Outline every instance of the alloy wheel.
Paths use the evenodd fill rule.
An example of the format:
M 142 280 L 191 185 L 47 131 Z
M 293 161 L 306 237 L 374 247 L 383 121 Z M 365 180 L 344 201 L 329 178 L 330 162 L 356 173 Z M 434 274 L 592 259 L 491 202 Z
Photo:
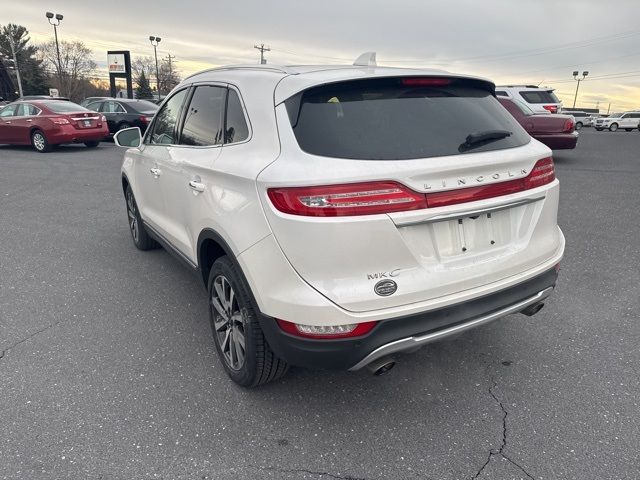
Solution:
M 37 132 L 33 134 L 33 143 L 35 147 L 38 151 L 43 151 L 46 147 L 46 141 L 42 133 L 38 132 Z
M 245 346 L 245 315 L 240 307 L 234 290 L 228 279 L 223 275 L 219 275 L 214 279 L 211 297 L 211 304 L 213 309 L 214 327 L 220 348 L 223 354 L 225 363 L 233 370 L 239 370 L 244 366 L 246 353 Z
M 138 242 L 139 236 L 139 226 L 137 218 L 137 211 L 135 201 L 132 192 L 128 190 L 127 195 L 127 211 L 129 219 L 129 224 L 131 232 L 135 242 Z

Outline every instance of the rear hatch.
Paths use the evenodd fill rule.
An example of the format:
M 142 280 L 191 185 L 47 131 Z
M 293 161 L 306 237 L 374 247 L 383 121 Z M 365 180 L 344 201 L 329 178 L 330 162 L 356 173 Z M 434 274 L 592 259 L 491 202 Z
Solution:
M 493 97 L 493 84 L 479 80 L 441 77 L 395 77 L 378 79 L 338 82 L 310 88 L 293 96 L 275 108 L 282 146 L 281 156 L 258 176 L 258 186 L 272 231 L 293 268 L 313 288 L 343 308 L 356 312 L 394 307 L 438 298 L 498 281 L 534 268 L 553 257 L 562 239 L 556 225 L 557 193 L 549 150 L 530 137 Z
M 535 90 L 523 90 L 519 92 L 520 96 L 529 104 L 538 105 L 542 106 L 547 111 L 554 114 L 561 112 L 561 102 L 555 94 L 553 89 L 546 90 L 542 89 L 537 89 Z

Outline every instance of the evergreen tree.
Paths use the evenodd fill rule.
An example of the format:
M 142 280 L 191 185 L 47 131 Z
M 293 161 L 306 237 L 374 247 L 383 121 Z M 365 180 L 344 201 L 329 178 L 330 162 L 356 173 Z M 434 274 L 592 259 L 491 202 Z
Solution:
M 139 75 L 137 81 L 137 86 L 135 90 L 135 94 L 136 98 L 141 99 L 153 99 L 153 93 L 149 81 L 146 76 L 144 70 L 142 70 Z
M 21 77 L 24 95 L 29 95 L 48 94 L 49 83 L 47 74 L 41 60 L 36 57 L 37 47 L 30 44 L 30 39 L 28 30 L 24 26 L 13 24 L 0 27 L 0 55 L 10 60 L 9 63 L 13 67 L 13 58 L 11 44 L 12 39 L 16 54 L 17 62 Z

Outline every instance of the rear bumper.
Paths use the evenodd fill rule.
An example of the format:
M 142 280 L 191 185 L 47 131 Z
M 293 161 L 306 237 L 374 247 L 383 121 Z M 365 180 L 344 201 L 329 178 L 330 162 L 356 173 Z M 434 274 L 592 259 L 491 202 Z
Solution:
M 576 146 L 578 138 L 577 131 L 572 133 L 559 134 L 545 135 L 533 135 L 536 139 L 552 149 L 574 149 Z
M 550 269 L 544 273 L 526 281 L 500 291 L 462 303 L 418 314 L 380 321 L 370 333 L 356 339 L 330 340 L 316 340 L 296 337 L 283 332 L 272 317 L 260 316 L 261 327 L 272 349 L 277 355 L 293 365 L 310 368 L 352 370 L 357 370 L 377 359 L 390 354 L 413 350 L 423 345 L 477 326 L 485 324 L 509 314 L 518 312 L 531 305 L 546 298 L 552 291 L 557 279 L 556 269 Z
M 46 132 L 47 139 L 50 144 L 78 143 L 101 140 L 108 136 L 109 132 L 107 127 L 104 125 L 100 128 L 93 128 L 84 130 L 76 128 L 72 126 L 65 126 L 56 131 L 50 132 Z

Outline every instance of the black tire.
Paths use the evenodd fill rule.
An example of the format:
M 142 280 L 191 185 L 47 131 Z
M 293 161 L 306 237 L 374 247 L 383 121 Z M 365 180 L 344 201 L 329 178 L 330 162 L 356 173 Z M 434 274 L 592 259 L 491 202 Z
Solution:
M 594 128 L 598 131 L 602 131 L 604 129 L 600 128 L 596 128 L 598 127 Z
M 140 250 L 144 251 L 154 249 L 159 247 L 159 245 L 154 239 L 150 237 L 145 228 L 139 213 L 136 201 L 130 186 L 126 186 L 125 197 L 127 210 L 129 229 L 135 246 Z
M 576 130 L 580 130 L 583 126 L 584 125 L 580 122 L 576 122 L 575 129 Z
M 288 369 L 288 364 L 273 353 L 264 336 L 249 294 L 249 288 L 231 260 L 226 255 L 217 259 L 212 266 L 208 279 L 209 313 L 214 343 L 220 360 L 230 378 L 239 385 L 245 387 L 253 387 L 271 382 L 285 375 Z M 244 341 L 244 353 L 240 346 Z M 218 301 L 221 292 L 223 301 Z M 235 351 L 235 366 L 233 357 Z
M 133 127 L 132 126 L 131 124 L 125 121 L 126 122 L 120 122 L 122 123 L 118 124 L 117 131 L 123 130 L 129 128 Z
M 625 131 L 630 132 L 634 129 L 631 128 L 625 128 Z
M 101 141 L 89 141 L 84 143 L 87 148 L 95 148 L 99 146 L 100 142 Z
M 42 153 L 50 152 L 52 149 L 52 145 L 50 145 L 47 139 L 45 134 L 40 130 L 34 130 L 31 135 L 31 142 L 32 146 L 37 152 Z
M 614 132 L 618 130 L 618 124 L 616 123 L 612 123 L 609 127 L 609 131 Z

